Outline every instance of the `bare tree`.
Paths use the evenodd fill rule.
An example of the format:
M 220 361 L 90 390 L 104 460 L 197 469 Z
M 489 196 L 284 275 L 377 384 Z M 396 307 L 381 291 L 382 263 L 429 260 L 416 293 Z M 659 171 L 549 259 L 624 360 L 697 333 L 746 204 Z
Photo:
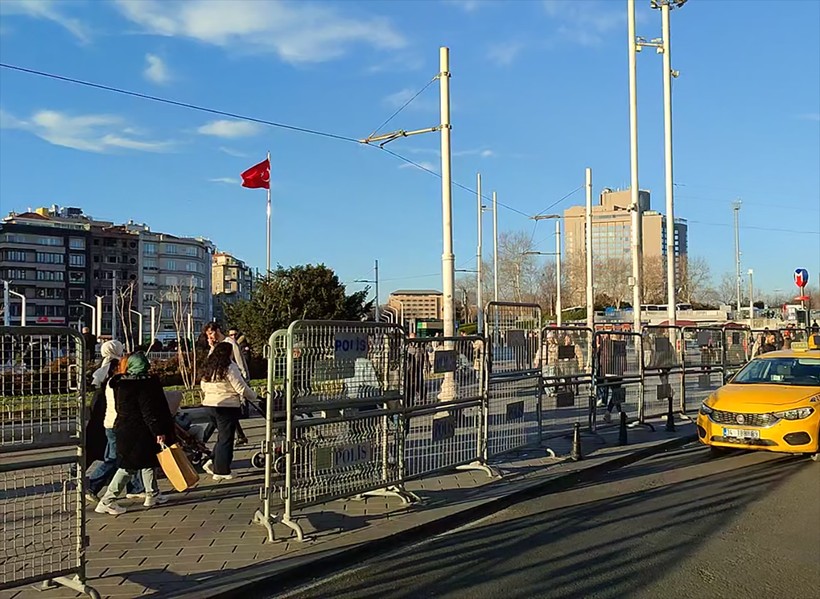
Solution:
M 725 272 L 721 277 L 719 284 L 715 287 L 716 296 L 719 301 L 724 304 L 734 305 L 737 300 L 737 286 L 735 273 Z
M 632 272 L 631 263 L 628 259 L 610 258 L 594 262 L 594 270 L 596 278 L 597 293 L 603 296 L 607 296 L 615 305 L 617 309 L 621 309 L 621 304 L 631 299 L 631 288 L 629 281 Z
M 646 256 L 643 261 L 642 294 L 643 302 L 649 304 L 663 304 L 667 303 L 666 263 L 664 257 L 660 255 Z
M 191 324 L 193 320 L 193 307 L 196 290 L 193 276 L 187 288 L 180 285 L 175 285 L 165 294 L 165 298 L 170 303 L 173 322 L 177 343 L 177 356 L 180 374 L 186 389 L 192 389 L 196 382 L 196 351 Z
M 500 299 L 519 302 L 525 301 L 525 297 L 532 298 L 534 295 L 538 271 L 536 256 L 527 253 L 534 251 L 531 235 L 523 231 L 500 233 L 499 240 L 499 287 Z
M 136 281 L 130 281 L 128 285 L 115 289 L 114 302 L 115 314 L 112 316 L 117 319 L 120 323 L 125 341 L 125 351 L 129 353 L 133 352 L 139 344 L 134 341 L 132 314 L 134 295 L 136 288 Z
M 679 279 L 681 286 L 680 299 L 687 303 L 698 302 L 707 303 L 711 296 L 714 295 L 711 291 L 712 278 L 710 266 L 707 260 L 702 257 L 695 257 L 691 258 L 685 256 L 680 258 L 680 272 Z

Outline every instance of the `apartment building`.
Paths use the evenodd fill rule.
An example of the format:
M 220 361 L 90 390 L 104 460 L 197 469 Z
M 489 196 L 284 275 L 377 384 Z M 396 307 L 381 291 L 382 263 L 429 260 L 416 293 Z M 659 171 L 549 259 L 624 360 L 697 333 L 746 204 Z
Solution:
M 73 220 L 76 213 L 69 209 L 56 214 L 45 208 L 19 214 L 12 213 L 0 222 L 0 278 L 9 282 L 12 290 L 26 297 L 26 323 L 30 325 L 63 325 L 80 320 L 91 322 L 87 310 L 79 302 L 90 296 L 90 278 L 88 252 L 91 235 L 90 223 Z M 16 301 L 16 295 L 9 303 L 11 325 L 20 325 L 22 320 L 22 301 Z
M 611 260 L 631 260 L 631 191 L 604 189 L 600 196 L 599 205 L 592 207 L 592 251 L 594 259 L 604 264 Z M 639 202 L 642 212 L 643 236 L 643 257 L 666 257 L 667 221 L 664 214 L 651 210 L 650 191 L 639 190 Z M 565 254 L 571 263 L 584 264 L 571 258 L 586 255 L 586 239 L 585 206 L 574 206 L 564 210 L 565 242 Z M 688 252 L 688 226 L 685 219 L 676 219 L 672 228 L 674 236 L 674 243 L 677 272 L 681 273 L 680 264 Z
M 253 272 L 244 262 L 225 252 L 217 252 L 213 254 L 212 267 L 212 274 L 213 316 L 216 321 L 225 324 L 224 306 L 240 300 L 250 300 L 253 283 Z
M 397 290 L 390 294 L 387 305 L 397 311 L 403 321 L 415 319 L 443 319 L 443 293 L 435 290 Z

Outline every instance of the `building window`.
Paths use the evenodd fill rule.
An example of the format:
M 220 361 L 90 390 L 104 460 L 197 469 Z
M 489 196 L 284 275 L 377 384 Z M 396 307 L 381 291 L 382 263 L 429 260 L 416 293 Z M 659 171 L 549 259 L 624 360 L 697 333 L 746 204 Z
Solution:
M 69 271 L 69 282 L 73 284 L 80 284 L 85 283 L 86 279 L 85 272 L 81 271 Z
M 178 253 L 178 249 L 176 245 L 167 243 L 162 245 L 162 252 L 168 254 L 176 254 Z
M 175 260 L 167 260 L 166 263 L 166 269 L 169 270 L 177 270 L 177 264 Z
M 144 253 L 147 255 L 156 255 L 157 253 L 157 244 L 155 243 L 148 242 L 144 244 Z
M 69 265 L 71 266 L 84 267 L 86 262 L 85 259 L 85 255 L 81 254 L 69 254 Z
M 17 269 L 11 268 L 5 270 L 5 278 L 11 280 L 26 280 L 28 277 L 28 271 L 24 269 Z
M 27 259 L 27 254 L 25 251 L 11 250 L 6 250 L 3 254 L 3 259 L 7 261 L 20 262 L 25 262 Z
M 110 264 L 116 264 L 117 262 L 117 257 L 113 255 L 109 255 L 106 259 L 106 262 Z
M 184 254 L 188 256 L 197 257 L 199 256 L 198 249 L 197 247 L 193 246 L 185 246 L 184 249 Z
M 81 238 L 71 237 L 69 240 L 69 248 L 76 250 L 83 250 L 86 248 L 86 244 L 85 239 Z
M 83 300 L 84 296 L 84 290 L 77 288 L 70 288 L 69 291 L 69 300 Z
M 57 264 L 64 264 L 64 255 L 56 253 L 36 252 L 36 260 L 38 263 Z
M 64 299 L 65 295 L 65 288 L 37 288 L 36 291 L 36 297 L 42 299 Z
M 177 276 L 166 276 L 165 279 L 165 285 L 168 286 L 175 286 L 179 284 L 179 280 Z
M 188 262 L 186 265 L 186 270 L 189 272 L 201 272 L 202 269 L 201 264 L 194 262 Z
M 143 280 L 144 284 L 149 285 L 155 285 L 157 284 L 157 280 L 156 275 L 144 275 Z
M 37 281 L 64 281 L 65 273 L 60 271 L 47 271 L 37 270 Z
M 156 259 L 154 258 L 145 258 L 143 264 L 144 268 L 149 269 L 157 269 L 158 267 L 158 263 Z

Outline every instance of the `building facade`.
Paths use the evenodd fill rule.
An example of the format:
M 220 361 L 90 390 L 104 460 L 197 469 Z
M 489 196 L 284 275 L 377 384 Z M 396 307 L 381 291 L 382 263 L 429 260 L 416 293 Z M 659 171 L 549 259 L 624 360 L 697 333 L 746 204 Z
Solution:
M 629 189 L 615 191 L 606 189 L 601 193 L 599 205 L 592 207 L 592 251 L 595 262 L 604 265 L 613 260 L 623 260 L 631 262 L 631 193 Z M 643 231 L 642 246 L 644 259 L 655 257 L 663 257 L 667 256 L 666 239 L 668 224 L 665 215 L 650 209 L 650 191 L 640 190 L 639 201 L 641 207 Z M 565 254 L 571 264 L 582 264 L 586 254 L 586 235 L 585 206 L 574 206 L 564 210 L 565 236 Z M 675 219 L 673 227 L 676 268 L 677 277 L 681 272 L 681 264 L 688 254 L 688 226 L 685 219 Z
M 238 301 L 250 299 L 253 285 L 253 272 L 244 262 L 225 252 L 217 252 L 213 254 L 211 277 L 211 285 L 213 300 L 213 316 L 216 321 L 225 324 L 225 314 L 224 309 L 225 305 L 234 303 Z
M 443 293 L 435 290 L 397 290 L 390 294 L 387 305 L 398 312 L 403 322 L 414 319 L 443 319 Z
M 11 290 L 25 294 L 27 301 L 27 324 L 92 326 L 92 315 L 100 297 L 102 306 L 98 336 L 109 339 L 113 333 L 120 339 L 128 337 L 138 344 L 140 314 L 143 322 L 142 344 L 150 341 L 151 325 L 151 306 L 155 308 L 157 337 L 163 339 L 176 338 L 175 306 L 181 296 L 191 317 L 182 326 L 183 335 L 195 334 L 212 318 L 211 265 L 214 246 L 208 239 L 180 237 L 152 231 L 148 226 L 131 222 L 121 225 L 93 219 L 78 208 L 63 208 L 53 206 L 19 214 L 12 213 L 0 222 L 0 278 L 9 281 Z M 19 324 L 21 302 L 12 300 L 10 304 L 11 324 Z

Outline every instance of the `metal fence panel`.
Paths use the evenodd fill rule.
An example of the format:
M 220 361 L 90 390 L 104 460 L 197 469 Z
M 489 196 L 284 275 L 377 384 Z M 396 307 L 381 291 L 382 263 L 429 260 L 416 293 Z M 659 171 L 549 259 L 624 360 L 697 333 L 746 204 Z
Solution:
M 642 330 L 643 358 L 644 372 L 657 372 L 664 371 L 673 372 L 680 371 L 683 366 L 683 358 L 681 350 L 683 343 L 683 336 L 681 327 L 665 326 L 644 326 Z
M 0 417 L 0 513 L 3 524 L 1 590 L 37 582 L 55 582 L 97 598 L 97 592 L 85 585 L 85 557 L 86 539 L 84 495 L 85 358 L 82 337 L 71 328 L 31 327 L 0 327 L 0 398 L 2 410 Z
M 401 459 L 403 430 L 398 425 L 404 407 L 405 363 L 405 338 L 403 330 L 395 325 L 367 322 L 297 321 L 290 325 L 287 333 L 285 510 L 282 521 L 293 529 L 300 540 L 304 538 L 303 532 L 292 516 L 293 510 L 313 504 L 366 493 L 395 494 L 407 502 L 411 496 L 403 490 Z
M 673 400 L 673 411 L 679 410 L 681 405 L 685 405 L 682 398 L 686 390 L 684 386 L 684 374 L 680 371 L 667 373 L 659 371 L 645 373 L 643 384 L 643 418 L 654 418 L 664 416 L 668 413 L 669 399 Z
M 724 369 L 727 374 L 733 373 L 738 370 L 748 362 L 751 356 L 751 351 L 753 347 L 753 342 L 751 331 L 745 327 L 726 327 L 724 330 Z
M 682 354 L 684 368 L 688 370 L 694 368 L 710 370 L 722 370 L 723 366 L 724 340 L 723 329 L 716 327 L 684 327 L 682 331 L 683 337 Z
M 547 438 L 565 434 L 571 430 L 576 422 L 587 427 L 590 420 L 592 388 L 592 330 L 581 327 L 547 327 L 542 332 L 542 344 L 536 359 L 536 364 L 541 370 L 543 384 L 542 407 L 542 437 Z
M 487 421 L 487 453 L 491 456 L 539 443 L 541 439 L 541 365 L 536 363 L 541 347 L 541 310 L 539 305 L 502 302 L 490 302 L 485 309 L 485 321 L 489 346 Z
M 405 430 L 404 449 L 405 478 L 413 478 L 441 470 L 469 464 L 490 473 L 485 463 L 483 436 L 486 392 L 485 385 L 486 343 L 482 337 L 462 336 L 457 338 L 417 338 L 407 340 L 404 426 Z
M 593 334 L 593 363 L 596 392 L 596 404 L 598 411 L 595 420 L 607 422 L 613 412 L 623 412 L 640 418 L 640 410 L 643 403 L 642 380 L 643 373 L 642 350 L 643 339 L 639 333 L 611 330 L 613 331 L 599 330 Z

